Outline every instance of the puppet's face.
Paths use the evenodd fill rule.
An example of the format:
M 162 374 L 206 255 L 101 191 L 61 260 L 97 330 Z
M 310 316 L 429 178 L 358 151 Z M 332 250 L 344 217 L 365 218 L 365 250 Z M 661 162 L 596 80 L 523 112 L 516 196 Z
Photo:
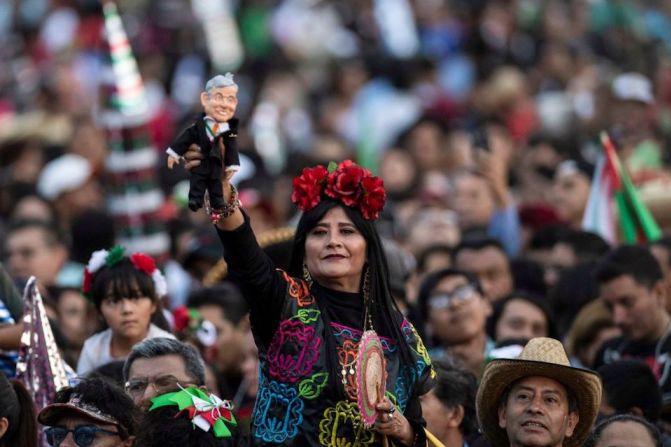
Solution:
M 200 99 L 206 115 L 218 122 L 227 122 L 233 117 L 238 103 L 237 96 L 238 86 L 226 86 L 212 89 L 210 92 L 202 92 Z

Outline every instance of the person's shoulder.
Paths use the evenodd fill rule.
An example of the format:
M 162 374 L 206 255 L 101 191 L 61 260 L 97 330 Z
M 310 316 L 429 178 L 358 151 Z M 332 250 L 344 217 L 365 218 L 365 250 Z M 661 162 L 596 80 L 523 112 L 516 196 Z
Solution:
M 172 333 L 162 329 L 152 323 L 150 326 L 148 333 L 146 338 L 153 338 L 162 337 L 175 339 L 176 338 Z
M 84 343 L 82 350 L 86 349 L 88 347 L 89 349 L 101 344 L 111 339 L 112 332 L 109 328 L 94 334 L 87 338 Z

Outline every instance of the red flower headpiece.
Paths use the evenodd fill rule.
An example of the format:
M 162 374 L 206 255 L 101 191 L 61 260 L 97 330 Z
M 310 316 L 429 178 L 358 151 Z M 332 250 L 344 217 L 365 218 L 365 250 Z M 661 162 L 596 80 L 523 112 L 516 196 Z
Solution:
M 317 206 L 324 196 L 338 200 L 348 207 L 358 209 L 366 220 L 375 220 L 384 206 L 386 198 L 383 182 L 379 177 L 373 176 L 371 172 L 348 159 L 337 165 L 333 162 L 330 163 L 328 169 L 321 165 L 311 168 L 304 168 L 301 175 L 293 179 L 293 189 L 291 200 L 303 211 L 307 211 Z
M 82 289 L 83 294 L 90 298 L 90 293 L 94 278 L 97 273 L 103 266 L 112 267 L 120 262 L 126 257 L 124 247 L 120 246 L 116 246 L 108 251 L 104 249 L 93 252 L 89 261 L 84 270 L 84 275 Z M 159 297 L 164 297 L 167 293 L 167 287 L 165 279 L 160 271 L 157 267 L 153 258 L 143 253 L 133 253 L 128 257 L 135 268 L 140 271 L 151 277 L 154 283 L 156 292 Z

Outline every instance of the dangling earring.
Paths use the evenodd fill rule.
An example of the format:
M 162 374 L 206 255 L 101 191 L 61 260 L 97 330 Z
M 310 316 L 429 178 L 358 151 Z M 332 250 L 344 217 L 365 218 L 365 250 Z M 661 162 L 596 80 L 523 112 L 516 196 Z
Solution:
M 370 287 L 370 270 L 368 267 L 364 267 L 365 271 L 363 281 L 362 292 L 364 303 L 364 330 L 373 330 L 372 320 L 371 313 L 372 303 L 372 299 Z
M 310 288 L 312 287 L 313 283 L 313 281 L 309 271 L 306 264 L 304 262 L 303 267 L 303 278 Z

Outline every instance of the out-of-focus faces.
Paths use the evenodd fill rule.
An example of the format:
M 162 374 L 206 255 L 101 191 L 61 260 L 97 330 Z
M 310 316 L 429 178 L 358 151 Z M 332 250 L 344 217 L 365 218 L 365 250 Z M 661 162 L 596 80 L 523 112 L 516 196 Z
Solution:
M 62 245 L 49 242 L 44 229 L 37 227 L 26 227 L 10 233 L 6 241 L 7 253 L 7 268 L 10 275 L 17 279 L 26 279 L 34 275 L 42 286 L 49 286 L 54 284 L 56 277 L 67 257 L 67 252 Z
M 548 322 L 542 310 L 530 302 L 523 299 L 512 299 L 507 302 L 503 311 L 496 325 L 495 332 L 495 341 L 518 339 L 522 339 L 529 340 L 536 337 L 548 337 Z
M 578 228 L 580 226 L 588 199 L 591 185 L 591 180 L 584 174 L 578 170 L 566 169 L 558 169 L 553 186 L 553 203 L 558 216 L 564 221 Z
M 454 180 L 455 187 L 453 208 L 457 212 L 459 220 L 460 228 L 487 227 L 495 211 L 495 205 L 493 193 L 491 187 L 485 178 L 469 173 L 464 172 L 457 175 Z
M 215 327 L 217 331 L 217 363 L 219 370 L 227 372 L 235 372 L 239 371 L 241 359 L 242 359 L 241 338 L 239 332 L 235 326 L 230 320 L 226 319 L 223 311 L 221 307 L 214 305 L 204 305 L 197 308 L 204 319 L 210 321 Z
M 508 260 L 505 254 L 499 249 L 493 246 L 489 246 L 478 250 L 470 249 L 463 249 L 459 251 L 455 259 L 455 268 L 470 272 L 476 275 L 479 280 L 486 297 L 492 302 L 502 298 L 512 292 L 513 288 L 513 279 Z
M 430 295 L 428 301 L 428 321 L 432 335 L 439 339 L 446 346 L 450 346 L 464 343 L 484 333 L 485 329 L 485 322 L 491 311 L 491 307 L 489 303 L 465 277 L 460 275 L 446 277 L 440 280 Z
M 668 320 L 668 315 L 665 310 L 665 300 L 661 281 L 653 287 L 648 287 L 635 281 L 631 275 L 622 275 L 600 285 L 600 296 L 612 314 L 613 321 L 626 339 L 634 341 L 652 342 L 662 335 Z

